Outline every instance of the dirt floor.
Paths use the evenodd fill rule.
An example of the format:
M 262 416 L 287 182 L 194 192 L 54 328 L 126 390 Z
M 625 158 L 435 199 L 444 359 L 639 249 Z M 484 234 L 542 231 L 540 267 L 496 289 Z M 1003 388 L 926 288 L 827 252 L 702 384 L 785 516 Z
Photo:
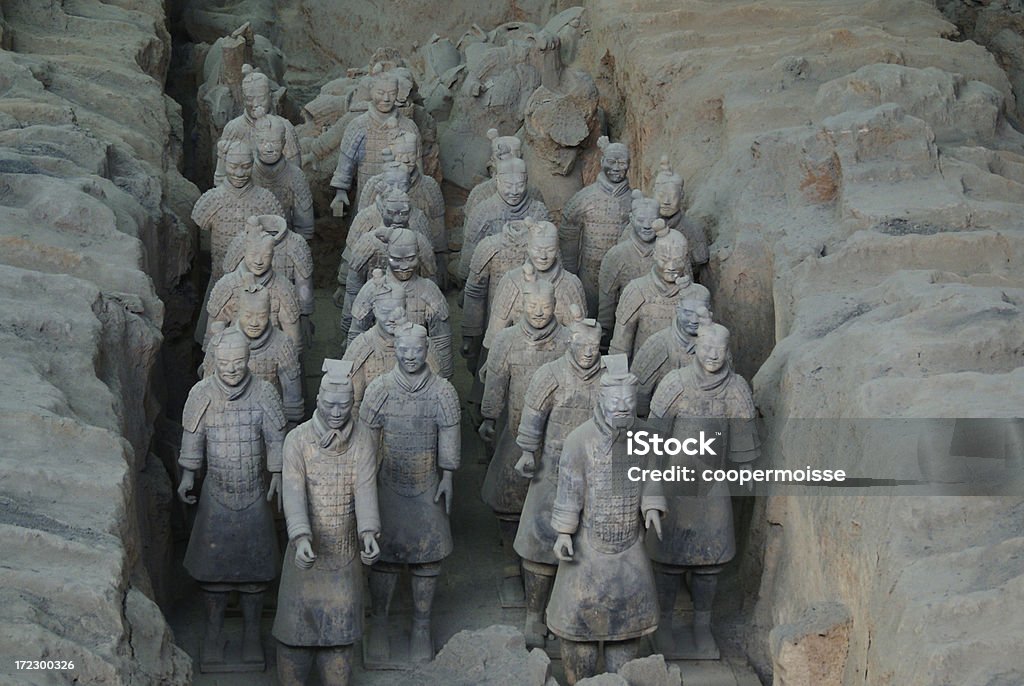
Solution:
M 506 559 L 500 545 L 496 520 L 478 495 L 487 467 L 481 460 L 483 447 L 463 408 L 463 460 L 455 478 L 455 507 L 452 517 L 455 551 L 445 562 L 435 600 L 433 629 L 435 644 L 439 650 L 453 634 L 465 629 L 479 629 L 495 624 L 506 624 L 521 628 L 524 620 L 524 609 L 501 609 L 498 589 Z M 200 686 L 263 686 L 277 683 L 274 668 L 274 641 L 270 633 L 274 612 L 269 606 L 264 612 L 264 637 L 269 667 L 263 674 L 200 674 L 198 668 L 198 649 L 203 629 L 203 610 L 198 588 L 179 564 L 187 541 L 179 541 L 176 565 L 183 585 L 180 595 L 184 599 L 168 617 L 174 631 L 176 642 L 192 656 L 196 664 L 195 685 Z M 737 586 L 736 579 L 723 579 L 721 594 L 720 642 L 725 658 L 720 662 L 680 663 L 685 682 L 705 686 L 757 686 L 759 681 L 747 665 L 730 625 L 730 618 L 738 609 L 730 599 L 738 596 L 729 589 Z M 319 383 L 321 363 L 324 357 L 341 355 L 341 338 L 338 326 L 339 312 L 331 302 L 331 291 L 321 288 L 317 291 L 315 344 L 307 357 L 306 378 L 307 407 L 311 407 Z M 411 620 L 411 601 L 408 578 L 403 577 L 392 606 L 393 617 L 404 624 L 405 633 Z M 353 680 L 367 686 L 383 686 L 393 683 L 395 672 L 363 670 L 358 648 Z M 453 383 L 462 398 L 468 395 L 471 378 L 459 358 Z M 238 611 L 230 609 L 225 632 L 240 631 L 241 620 Z M 457 295 L 449 295 L 449 303 L 454 319 L 455 331 L 459 332 L 461 312 L 456 303 Z M 561 682 L 563 678 L 560 660 L 553 659 L 552 674 Z

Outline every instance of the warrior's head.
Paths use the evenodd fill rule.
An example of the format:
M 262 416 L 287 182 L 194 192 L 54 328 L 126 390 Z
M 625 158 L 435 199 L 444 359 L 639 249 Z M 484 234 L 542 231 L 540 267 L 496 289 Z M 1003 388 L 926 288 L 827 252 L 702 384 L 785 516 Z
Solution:
M 683 195 L 683 179 L 671 169 L 667 155 L 661 158 L 659 171 L 654 180 L 654 196 L 658 204 L 660 216 L 665 217 L 671 217 L 679 211 Z
M 242 67 L 243 78 L 241 85 L 243 100 L 245 111 L 250 119 L 256 120 L 272 112 L 271 84 L 270 79 L 257 68 L 247 64 Z
M 249 356 L 249 339 L 234 327 L 228 327 L 217 333 L 212 337 L 211 342 L 215 358 L 217 378 L 225 385 L 231 387 L 237 387 L 245 381 L 249 374 L 248 364 Z
M 272 267 L 275 245 L 274 236 L 264 232 L 257 222 L 247 222 L 243 260 L 246 269 L 255 277 L 261 277 L 271 271 Z
M 532 264 L 528 263 L 523 266 L 524 277 L 523 290 L 523 300 L 524 318 L 528 325 L 536 329 L 542 329 L 548 326 L 554 318 L 555 308 L 555 293 L 553 284 L 546 280 L 538 278 Z
M 559 256 L 558 234 L 557 229 L 553 223 L 546 221 L 534 222 L 531 218 L 527 218 L 525 222 L 529 231 L 527 241 L 527 251 L 528 259 L 537 272 L 547 272 L 557 264 Z
M 427 363 L 428 345 L 428 332 L 423 326 L 409 322 L 406 322 L 398 326 L 395 335 L 396 354 L 399 368 L 407 374 L 416 374 L 423 370 Z
M 663 220 L 659 219 L 655 221 L 659 224 L 657 230 L 661 232 L 656 239 L 654 251 L 655 272 L 665 283 L 673 283 L 687 274 L 686 268 L 689 258 L 687 239 L 680 232 L 666 229 Z
M 387 245 L 387 256 L 389 268 L 394 277 L 400 281 L 409 281 L 420 267 L 419 256 L 419 245 L 416 232 L 405 228 L 395 228 L 390 233 Z
M 389 147 L 383 149 L 381 154 L 385 162 L 378 188 L 378 199 L 380 196 L 380 192 L 385 188 L 398 188 L 405 192 L 410 192 L 412 181 L 409 168 L 396 160 L 392 149 Z
M 524 161 L 517 158 L 510 158 L 497 163 L 496 182 L 497 193 L 505 203 L 511 207 L 517 207 L 525 200 L 527 191 L 527 169 Z
M 697 360 L 703 369 L 710 373 L 718 372 L 729 363 L 729 354 L 728 350 L 730 333 L 728 329 L 722 325 L 717 323 L 700 324 L 697 334 L 695 353 Z
M 397 75 L 390 71 L 386 71 L 381 63 L 377 63 L 371 71 L 370 99 L 377 112 L 381 114 L 389 114 L 394 110 L 398 99 L 399 83 Z
M 389 227 L 408 227 L 411 210 L 410 198 L 406 192 L 397 188 L 391 188 L 380 194 L 381 201 L 379 207 L 384 226 Z
M 678 331 L 690 337 L 696 337 L 700 327 L 712 322 L 712 313 L 710 307 L 710 295 L 705 289 L 695 293 L 687 295 L 678 301 L 676 309 L 676 326 Z
M 630 153 L 628 147 L 622 143 L 612 143 L 605 135 L 598 139 L 598 146 L 602 150 L 601 169 L 608 180 L 613 183 L 620 183 L 626 179 L 630 165 Z
M 600 344 L 602 332 L 600 324 L 594 319 L 583 317 L 583 313 L 578 305 L 574 304 L 570 306 L 570 317 L 572 321 L 569 325 L 570 333 L 569 352 L 576 364 L 583 369 L 590 369 L 600 361 Z
M 239 298 L 236 321 L 238 327 L 245 336 L 251 340 L 259 339 L 270 327 L 271 305 L 269 291 L 261 285 L 255 284 L 250 287 L 244 289 Z
M 352 370 L 352 362 L 326 358 L 323 363 L 322 369 L 324 373 L 317 396 L 317 413 L 320 419 L 328 428 L 336 430 L 343 428 L 349 421 L 354 403 L 354 389 L 351 378 Z
M 285 144 L 285 137 L 286 133 L 284 120 L 277 117 L 263 117 L 255 121 L 252 137 L 253 147 L 261 163 L 268 165 L 276 164 L 282 158 Z
M 253 151 L 249 142 L 238 139 L 221 139 L 218 143 L 218 150 L 220 155 L 224 160 L 224 166 L 225 176 L 229 184 L 236 189 L 243 189 L 251 183 L 251 175 L 254 162 Z
M 600 382 L 598 408 L 605 422 L 610 426 L 617 429 L 627 429 L 632 426 L 636 419 L 637 395 L 639 382 L 636 376 L 629 371 L 627 356 L 623 354 L 605 356 L 602 360 L 605 370 Z
M 492 174 L 496 171 L 498 163 L 507 159 L 521 159 L 522 155 L 522 148 L 521 140 L 515 136 L 500 136 L 497 129 L 492 128 L 487 131 L 487 136 L 491 143 L 491 153 L 489 164 Z
M 275 243 L 279 244 L 285 239 L 288 229 L 287 221 L 280 215 L 254 215 L 247 218 L 246 223 L 246 230 L 248 231 L 254 228 L 272 237 Z
M 645 243 L 650 243 L 654 241 L 657 235 L 654 225 L 659 216 L 658 201 L 654 199 L 644 197 L 641 191 L 634 190 L 632 196 L 631 211 L 629 216 L 630 226 L 639 240 Z
M 419 136 L 411 131 L 397 130 L 392 135 L 390 146 L 394 162 L 404 166 L 411 178 L 415 178 L 418 167 L 420 145 Z
M 405 307 L 406 303 L 406 296 L 404 288 L 392 280 L 389 280 L 383 270 L 375 269 L 372 275 L 371 282 L 374 290 L 371 303 L 376 325 L 381 332 L 388 336 L 394 336 L 398 326 L 406 321 Z

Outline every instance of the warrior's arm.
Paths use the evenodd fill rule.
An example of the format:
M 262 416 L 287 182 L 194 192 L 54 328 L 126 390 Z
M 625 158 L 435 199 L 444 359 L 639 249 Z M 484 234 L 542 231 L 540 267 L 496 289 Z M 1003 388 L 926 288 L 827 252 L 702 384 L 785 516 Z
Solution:
M 280 328 L 289 338 L 299 354 L 301 355 L 302 351 L 302 337 L 297 314 L 293 317 L 282 312 L 279 317 Z
M 263 415 L 262 428 L 263 438 L 266 450 L 266 469 L 272 473 L 281 473 L 283 464 L 283 446 L 285 438 L 286 419 L 281 401 L 276 392 L 270 385 L 266 384 L 267 392 L 263 399 Z
M 302 163 L 301 156 L 301 149 L 294 126 L 286 119 L 282 118 L 285 122 L 285 144 L 282 152 L 284 157 L 290 162 L 301 168 Z
M 487 360 L 484 389 L 481 404 L 481 415 L 486 419 L 497 420 L 505 405 L 510 377 L 510 368 L 507 358 L 507 344 L 503 341 L 498 341 Z
M 517 433 L 516 444 L 525 452 L 536 453 L 541 450 L 547 425 L 554 403 L 556 384 L 551 374 L 535 374 L 529 384 L 524 400 L 523 408 Z
M 193 472 L 197 471 L 202 467 L 205 457 L 205 426 L 202 421 L 194 432 L 187 429 L 183 430 L 178 462 L 182 469 L 188 470 Z
M 578 528 L 584 500 L 584 479 L 583 468 L 584 448 L 567 441 L 563 449 L 563 453 L 559 465 L 558 481 L 555 500 L 552 508 L 551 525 L 558 534 L 575 534 Z
M 429 341 L 435 352 L 440 366 L 439 376 L 449 380 L 454 374 L 454 365 L 452 347 L 452 333 L 450 317 L 446 305 L 442 299 L 442 307 L 428 318 L 427 325 Z
M 579 268 L 580 246 L 583 227 L 583 213 L 582 200 L 578 192 L 566 204 L 563 209 L 562 220 L 559 230 L 559 241 L 563 266 L 571 273 L 577 273 Z
M 357 131 L 357 121 L 353 120 L 347 127 L 339 148 L 339 155 L 336 169 L 330 183 L 331 187 L 341 191 L 348 191 L 351 187 L 357 169 L 365 154 L 365 131 L 361 130 Z
M 283 506 L 289 540 L 294 540 L 302 536 L 311 537 L 312 533 L 307 500 L 305 463 L 302 454 L 301 444 L 296 434 L 292 433 L 285 439 L 283 465 Z
M 381 529 L 376 481 L 377 465 L 375 452 L 368 443 L 360 443 L 356 445 L 357 453 L 355 495 L 355 508 L 358 532 L 361 537 L 366 534 L 379 534 Z
M 282 391 L 284 413 L 287 420 L 296 423 L 301 422 L 305 411 L 301 374 L 301 369 L 297 352 L 290 342 L 286 342 L 282 349 L 283 354 L 277 368 L 277 374 Z
M 490 270 L 486 268 L 479 269 L 477 264 L 472 264 L 464 288 L 462 332 L 462 337 L 478 337 L 483 336 L 485 329 L 490 283 Z
M 615 311 L 618 303 L 621 290 L 621 284 L 618 278 L 618 265 L 612 263 L 618 261 L 607 259 L 602 260 L 599 276 L 599 303 L 597 317 L 602 329 L 603 337 L 607 338 L 613 333 L 615 322 Z
M 307 185 L 305 189 L 297 189 L 295 196 L 295 202 L 292 208 L 292 230 L 306 240 L 311 240 L 314 235 L 314 227 L 315 221 L 313 199 L 310 191 L 308 187 L 308 182 L 303 182 Z

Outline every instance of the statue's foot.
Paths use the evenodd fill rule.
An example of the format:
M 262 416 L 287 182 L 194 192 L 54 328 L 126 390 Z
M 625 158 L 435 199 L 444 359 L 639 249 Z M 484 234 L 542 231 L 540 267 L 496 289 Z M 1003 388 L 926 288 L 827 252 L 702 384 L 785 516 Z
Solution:
M 367 655 L 371 660 L 379 662 L 390 660 L 390 646 L 388 634 L 387 619 L 374 617 L 371 620 L 366 642 Z
M 204 638 L 201 648 L 200 659 L 202 663 L 212 664 L 213 663 L 224 663 L 225 645 L 220 634 L 212 636 L 208 635 Z
M 547 628 L 535 613 L 528 612 L 526 618 L 524 629 L 524 633 L 527 649 L 544 648 L 546 643 L 546 638 Z
M 420 620 L 414 619 L 412 629 L 410 640 L 410 660 L 414 662 L 428 662 L 433 659 L 434 653 L 429 620 Z

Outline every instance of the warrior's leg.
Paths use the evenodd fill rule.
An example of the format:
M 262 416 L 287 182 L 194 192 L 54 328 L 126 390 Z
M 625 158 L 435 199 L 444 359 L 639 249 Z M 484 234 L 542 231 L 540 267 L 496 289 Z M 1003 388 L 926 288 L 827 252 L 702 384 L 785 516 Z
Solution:
M 265 586 L 261 585 L 247 585 L 240 589 L 239 597 L 243 616 L 243 634 L 242 659 L 246 662 L 263 662 L 265 658 L 261 638 L 261 620 Z
M 618 672 L 621 667 L 638 656 L 640 645 L 639 639 L 631 639 L 623 641 L 609 641 L 604 644 L 605 658 L 605 668 L 607 672 Z
M 414 611 L 412 629 L 410 641 L 410 658 L 414 661 L 431 661 L 434 656 L 434 651 L 431 633 L 431 612 L 438 576 L 440 572 L 440 562 L 423 564 L 410 565 Z
M 376 659 L 385 660 L 390 656 L 388 633 L 388 617 L 390 604 L 398 578 L 399 566 L 381 562 L 377 562 L 371 569 L 369 580 L 369 587 L 372 604 L 372 610 L 368 640 L 368 653 Z
M 203 650 L 203 661 L 212 662 L 222 662 L 224 658 L 224 643 L 222 639 L 222 632 L 225 612 L 228 600 L 228 594 L 227 590 L 219 591 L 204 589 L 204 598 L 206 613 L 206 623 Z
M 321 684 L 333 686 L 348 686 L 351 679 L 353 645 L 327 647 L 319 649 L 317 655 L 317 661 Z
M 561 654 L 567 683 L 572 686 L 578 681 L 595 675 L 597 671 L 599 642 L 578 642 L 561 638 Z
M 504 576 L 520 576 L 520 569 L 521 561 L 514 549 L 514 543 L 519 524 L 520 514 L 516 513 L 497 513 L 500 537 L 503 550 L 507 558 Z
M 556 566 L 533 562 L 523 559 L 523 573 L 526 603 L 526 616 L 524 632 L 527 648 L 540 647 L 545 646 L 546 628 L 544 613 L 547 604 L 557 568 Z
M 670 655 L 674 652 L 675 644 L 675 637 L 673 629 L 673 620 L 674 610 L 680 579 L 679 568 L 675 568 L 659 563 L 653 562 L 660 614 L 658 625 L 654 638 L 655 646 L 657 650 L 666 655 Z
M 717 588 L 718 575 L 722 568 L 721 566 L 693 567 L 690 584 L 694 610 L 694 637 L 696 646 L 700 649 L 714 650 L 715 642 L 711 630 L 711 611 Z
M 288 646 L 278 641 L 276 654 L 277 658 L 277 669 L 278 679 L 283 686 L 304 686 L 307 682 L 316 656 L 317 648 Z

